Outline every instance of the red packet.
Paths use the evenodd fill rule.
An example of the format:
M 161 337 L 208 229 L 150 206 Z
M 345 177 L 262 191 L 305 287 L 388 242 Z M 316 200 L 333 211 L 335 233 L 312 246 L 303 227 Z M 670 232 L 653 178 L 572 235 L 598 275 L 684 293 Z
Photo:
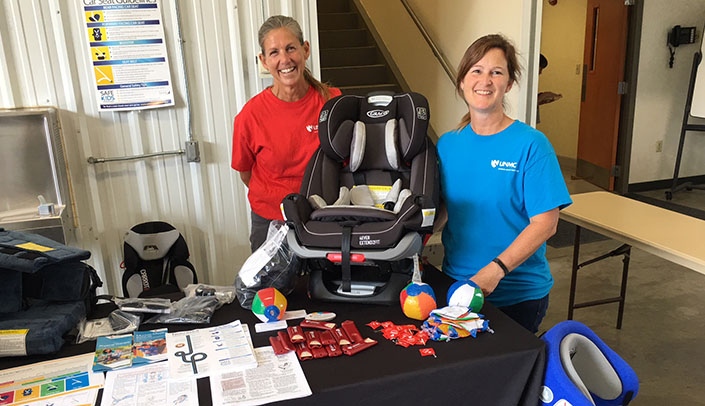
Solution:
M 346 333 L 342 328 L 343 327 L 338 327 L 334 329 L 333 328 L 332 332 L 337 344 L 342 347 L 342 346 L 351 344 L 351 342 Z
M 304 335 L 306 339 L 307 345 L 310 349 L 319 348 L 323 347 L 318 332 L 314 330 L 309 330 L 304 332 Z
M 300 343 L 305 341 L 305 339 L 303 331 L 300 326 L 289 326 L 287 329 L 288 334 L 291 342 L 294 344 Z
M 281 344 L 286 350 L 291 351 L 295 351 L 295 347 L 293 343 L 292 343 L 288 334 L 288 332 L 281 330 L 277 332 L 278 338 Z
M 355 324 L 353 320 L 347 320 L 343 322 L 342 321 L 341 326 L 353 344 L 354 343 L 361 342 L 364 340 Z
M 304 319 L 300 322 L 300 326 L 304 328 L 311 328 L 323 330 L 331 330 L 336 327 L 336 323 Z
M 355 354 L 371 347 L 377 344 L 377 341 L 366 337 L 363 341 L 354 343 L 350 345 L 344 346 L 342 348 L 343 353 L 349 356 L 355 355 Z
M 325 345 L 336 344 L 337 342 L 331 330 L 320 331 L 319 335 L 322 345 L 327 346 Z
M 340 347 L 335 344 L 329 344 L 324 347 L 327 352 L 329 357 L 335 357 L 340 356 L 343 354 L 341 349 L 340 348 Z
M 299 359 L 299 360 L 303 361 L 308 360 L 313 358 L 313 354 L 309 349 L 304 342 L 299 342 L 295 344 L 296 349 L 296 353 Z
M 317 347 L 315 348 L 311 348 L 311 351 L 315 359 L 328 357 L 328 353 L 324 347 Z
M 288 353 L 289 351 L 285 349 L 280 340 L 278 337 L 269 337 L 269 341 L 272 347 L 275 354 L 278 355 L 282 355 Z

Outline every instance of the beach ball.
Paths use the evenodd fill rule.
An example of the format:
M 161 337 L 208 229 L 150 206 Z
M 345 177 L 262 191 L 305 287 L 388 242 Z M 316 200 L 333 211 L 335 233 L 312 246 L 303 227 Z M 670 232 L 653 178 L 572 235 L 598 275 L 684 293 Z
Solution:
M 481 289 L 473 281 L 468 280 L 466 281 L 457 281 L 451 285 L 447 293 L 447 301 L 449 306 L 462 306 L 470 308 L 474 312 L 479 312 L 482 308 L 484 304 L 484 296 Z
M 418 320 L 422 320 L 426 319 L 431 311 L 437 308 L 435 295 L 431 286 L 425 283 L 416 283 L 412 282 L 405 287 L 400 293 L 400 302 L 403 312 L 407 317 Z
M 287 298 L 278 290 L 272 287 L 259 290 L 254 296 L 252 306 L 252 312 L 261 320 L 265 322 L 269 322 L 281 320 L 287 308 Z

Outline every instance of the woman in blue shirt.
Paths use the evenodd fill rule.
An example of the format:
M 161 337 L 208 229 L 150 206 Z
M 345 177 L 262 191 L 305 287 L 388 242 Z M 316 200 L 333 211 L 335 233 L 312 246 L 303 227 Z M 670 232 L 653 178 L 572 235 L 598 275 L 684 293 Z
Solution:
M 475 41 L 466 51 L 461 61 L 456 79 L 456 89 L 468 105 L 468 110 L 457 129 L 444 134 L 437 143 L 440 164 L 442 197 L 449 217 L 442 236 L 445 252 L 443 272 L 458 280 L 472 280 L 484 291 L 486 299 L 530 331 L 536 333 L 548 306 L 548 296 L 553 280 L 545 254 L 547 239 L 555 233 L 560 210 L 572 203 L 555 154 L 549 140 L 539 131 L 506 115 L 503 104 L 504 97 L 520 77 L 520 68 L 514 46 L 502 35 L 487 35 Z

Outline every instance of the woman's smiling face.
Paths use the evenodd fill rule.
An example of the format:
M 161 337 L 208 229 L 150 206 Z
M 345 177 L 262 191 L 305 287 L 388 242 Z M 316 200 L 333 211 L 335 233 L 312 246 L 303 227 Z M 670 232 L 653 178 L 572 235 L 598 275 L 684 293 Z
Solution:
M 508 65 L 506 57 L 503 51 L 498 48 L 492 48 L 475 64 L 471 67 L 460 84 L 464 98 L 468 105 L 470 110 L 479 113 L 490 113 L 498 110 L 503 112 L 503 107 L 502 103 L 505 95 L 511 89 L 512 85 L 508 69 Z
M 260 60 L 265 68 L 269 71 L 275 82 L 285 86 L 294 86 L 305 80 L 304 77 L 305 63 L 310 54 L 309 44 L 305 41 L 302 45 L 295 35 L 288 28 L 277 28 L 269 32 L 264 39 L 263 44 L 263 52 L 260 56 Z

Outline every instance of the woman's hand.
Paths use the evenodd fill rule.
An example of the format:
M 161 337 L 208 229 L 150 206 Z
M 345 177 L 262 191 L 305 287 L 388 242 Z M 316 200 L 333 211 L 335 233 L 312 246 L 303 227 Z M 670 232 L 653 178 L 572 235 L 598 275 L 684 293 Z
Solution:
M 485 296 L 489 296 L 494 290 L 504 276 L 504 272 L 496 262 L 491 262 L 477 272 L 470 280 L 474 282 L 482 291 Z

